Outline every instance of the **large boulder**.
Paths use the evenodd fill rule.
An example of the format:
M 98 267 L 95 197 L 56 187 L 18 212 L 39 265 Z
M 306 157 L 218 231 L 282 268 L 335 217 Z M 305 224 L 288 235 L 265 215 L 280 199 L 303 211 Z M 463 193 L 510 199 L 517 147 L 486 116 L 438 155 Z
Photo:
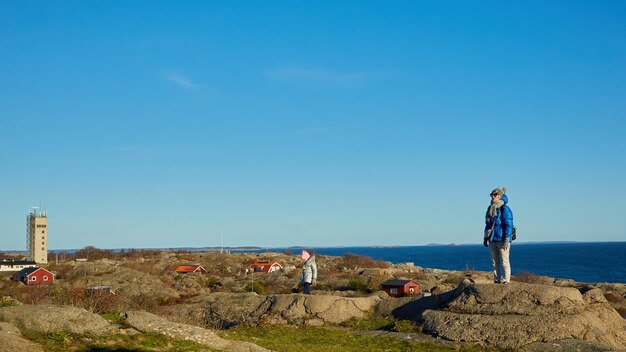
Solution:
M 279 295 L 267 296 L 272 301 L 268 311 L 268 319 L 277 323 L 301 323 L 309 325 L 338 324 L 354 318 L 360 319 L 368 317 L 373 311 L 376 305 L 381 299 L 379 296 L 373 295 L 365 297 L 347 297 L 324 295 L 311 295 L 292 294 L 288 295 Z
M 439 306 L 426 309 L 418 318 L 423 320 L 425 331 L 450 340 L 474 342 L 486 342 L 501 348 L 517 348 L 536 342 L 545 342 L 570 339 L 597 342 L 614 349 L 626 349 L 626 326 L 623 319 L 608 303 L 599 289 L 592 289 L 582 293 L 576 289 L 571 288 L 513 282 L 509 285 L 477 284 L 464 281 L 448 298 L 447 302 L 440 302 Z
M 0 308 L 0 321 L 7 322 L 13 325 L 23 331 L 31 331 L 43 333 L 56 332 L 64 332 L 72 334 L 86 334 L 103 335 L 111 333 L 117 330 L 109 322 L 98 315 L 89 312 L 84 309 L 71 306 L 37 305 L 21 305 L 23 306 L 4 307 Z
M 8 323 L 4 322 L 0 322 L 0 341 L 3 341 L 0 344 L 0 352 L 43 352 L 43 349 L 40 345 L 30 341 L 23 338 L 19 329 L 12 325 Z
M 195 326 L 173 322 L 166 319 L 144 311 L 130 311 L 124 314 L 129 325 L 142 332 L 161 334 L 177 340 L 183 340 L 195 342 L 209 347 L 212 349 L 237 352 L 266 352 L 271 351 L 249 342 L 227 340 L 220 337 L 210 330 Z
M 88 263 L 77 267 L 66 275 L 72 278 L 72 285 L 75 287 L 85 287 L 101 285 L 111 286 L 115 292 L 121 293 L 125 296 L 141 296 L 164 300 L 169 298 L 174 299 L 179 298 L 179 294 L 173 289 L 167 286 L 158 276 L 132 269 L 120 266 L 115 266 L 109 263 L 98 261 L 100 262 Z
M 328 323 L 336 324 L 344 322 L 353 318 L 366 318 L 372 313 L 375 307 L 381 299 L 377 294 L 366 297 L 349 297 L 322 295 L 283 294 L 263 296 L 252 293 L 232 294 L 216 293 L 206 296 L 206 321 L 209 327 L 226 328 L 240 324 L 256 325 L 261 322 L 272 324 L 320 325 Z

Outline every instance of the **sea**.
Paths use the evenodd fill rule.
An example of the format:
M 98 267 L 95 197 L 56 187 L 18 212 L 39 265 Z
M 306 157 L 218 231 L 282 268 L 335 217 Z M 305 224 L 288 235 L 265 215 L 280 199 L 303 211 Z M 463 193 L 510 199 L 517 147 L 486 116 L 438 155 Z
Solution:
M 510 258 L 512 274 L 529 273 L 537 275 L 568 279 L 586 283 L 626 283 L 626 242 L 572 243 L 518 243 L 514 242 L 511 247 Z M 450 270 L 461 270 L 492 271 L 489 250 L 481 245 L 433 245 L 389 247 L 327 247 L 311 248 L 315 253 L 323 255 L 342 256 L 346 253 L 368 256 L 376 260 L 382 260 L 397 263 L 411 262 L 417 266 Z M 296 254 L 300 249 L 291 248 L 260 249 L 260 251 L 290 251 Z

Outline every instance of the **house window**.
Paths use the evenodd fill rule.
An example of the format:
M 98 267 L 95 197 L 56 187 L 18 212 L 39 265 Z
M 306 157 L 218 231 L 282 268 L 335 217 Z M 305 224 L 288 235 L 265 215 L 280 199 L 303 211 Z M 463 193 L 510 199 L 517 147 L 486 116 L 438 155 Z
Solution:
M 409 293 L 412 294 L 414 293 L 414 287 L 409 287 Z
M 48 276 L 43 276 L 44 281 L 48 281 Z
M 397 288 L 390 288 L 390 294 L 396 294 L 398 293 Z
M 31 276 L 31 281 L 36 281 L 36 277 L 34 275 L 32 278 Z

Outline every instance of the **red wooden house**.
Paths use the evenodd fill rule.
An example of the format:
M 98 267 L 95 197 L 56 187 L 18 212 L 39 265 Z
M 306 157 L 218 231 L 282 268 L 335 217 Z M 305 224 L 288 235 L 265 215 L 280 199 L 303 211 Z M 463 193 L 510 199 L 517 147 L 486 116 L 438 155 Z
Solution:
M 389 280 L 381 284 L 381 289 L 385 291 L 389 296 L 394 297 L 412 296 L 420 292 L 420 285 L 412 280 L 399 280 L 395 279 L 393 280 Z
M 206 273 L 206 271 L 202 266 L 198 265 L 180 265 L 175 268 L 175 272 L 185 274 L 194 272 L 204 274 L 202 273 Z
M 54 282 L 55 274 L 51 272 L 44 268 L 38 267 L 30 267 L 23 269 L 12 276 L 12 280 L 19 281 L 27 285 L 49 284 Z
M 283 265 L 280 263 L 267 260 L 265 261 L 258 261 L 252 264 L 250 267 L 254 272 L 272 272 L 277 271 L 283 269 Z

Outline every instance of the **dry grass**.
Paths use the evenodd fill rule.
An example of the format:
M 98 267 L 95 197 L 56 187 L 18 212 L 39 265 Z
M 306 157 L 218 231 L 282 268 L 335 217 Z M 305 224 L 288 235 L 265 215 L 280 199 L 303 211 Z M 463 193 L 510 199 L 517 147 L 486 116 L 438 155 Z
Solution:
M 523 272 L 517 274 L 510 279 L 513 281 L 533 284 L 552 284 L 554 280 L 550 278 L 541 276 L 528 272 Z

